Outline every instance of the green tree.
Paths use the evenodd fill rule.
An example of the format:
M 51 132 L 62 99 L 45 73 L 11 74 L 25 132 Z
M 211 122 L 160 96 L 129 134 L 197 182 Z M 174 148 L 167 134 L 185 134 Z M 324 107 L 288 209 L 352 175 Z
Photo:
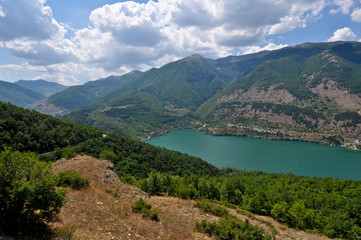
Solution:
M 116 154 L 113 151 L 109 150 L 103 150 L 99 155 L 100 158 L 103 159 L 108 160 L 114 162 L 115 162 L 116 158 Z
M 56 182 L 54 176 L 51 171 L 51 163 L 40 162 L 34 153 L 21 153 L 17 151 L 14 152 L 7 148 L 0 155 L 0 230 L 8 234 L 16 234 L 17 232 L 28 233 L 34 233 L 36 228 L 45 225 L 45 223 L 53 220 L 55 215 L 59 212 L 64 203 L 65 195 L 65 190 L 58 190 L 55 188 Z

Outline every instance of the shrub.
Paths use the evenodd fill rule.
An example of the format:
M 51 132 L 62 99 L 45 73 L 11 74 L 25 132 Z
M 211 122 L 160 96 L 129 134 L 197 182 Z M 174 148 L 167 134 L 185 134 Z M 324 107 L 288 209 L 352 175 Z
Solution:
M 56 182 L 51 171 L 51 163 L 40 162 L 34 153 L 26 153 L 14 152 L 9 149 L 5 149 L 0 155 L 0 231 L 11 235 L 15 235 L 20 232 L 23 234 L 32 234 L 39 233 L 39 227 L 44 230 L 45 223 L 52 221 L 64 203 L 65 197 L 65 191 L 61 189 L 55 189 Z
M 77 154 L 74 149 L 75 148 L 70 147 L 66 147 L 66 149 L 65 147 L 62 154 L 62 158 L 70 159 L 76 156 Z
M 223 207 L 205 200 L 201 200 L 203 201 L 197 201 L 196 205 L 195 203 L 194 206 L 194 207 L 198 208 L 204 211 L 204 212 L 213 214 L 213 215 L 222 217 L 223 216 L 227 216 L 229 213 L 227 209 Z
M 263 229 L 259 227 L 251 225 L 248 220 L 242 221 L 234 216 L 223 217 L 219 221 L 213 222 L 208 222 L 204 220 L 196 223 L 195 228 L 196 231 L 207 234 L 214 237 L 216 239 L 225 239 L 223 240 L 230 239 L 255 240 L 272 239 L 272 237 L 265 234 Z
M 108 160 L 114 162 L 116 159 L 116 155 L 113 151 L 109 150 L 103 150 L 99 155 L 100 159 Z
M 89 186 L 90 182 L 87 178 L 82 177 L 79 173 L 73 170 L 69 170 L 71 171 L 61 172 L 57 175 L 57 186 L 68 186 L 74 189 L 80 189 Z
M 132 208 L 133 212 L 138 213 L 142 213 L 142 217 L 145 218 L 149 218 L 154 221 L 159 221 L 157 209 L 150 209 L 152 208 L 151 204 L 147 203 L 146 201 L 141 198 L 135 202 L 132 206 Z

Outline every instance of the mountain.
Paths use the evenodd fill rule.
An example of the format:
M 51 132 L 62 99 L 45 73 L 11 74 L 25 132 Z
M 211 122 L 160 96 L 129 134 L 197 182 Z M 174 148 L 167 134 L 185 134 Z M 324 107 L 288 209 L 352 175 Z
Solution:
M 265 61 L 246 76 L 234 82 L 205 103 L 197 109 L 196 115 L 204 123 L 208 124 L 207 128 L 216 133 L 222 134 L 253 135 L 302 140 L 311 140 L 336 144 L 344 141 L 343 137 L 354 139 L 361 139 L 361 43 L 353 42 L 334 42 L 336 43 L 304 44 L 293 47 L 289 47 L 269 53 L 265 57 Z
M 37 80 L 20 80 L 14 83 L 16 84 L 34 91 L 38 93 L 44 95 L 42 96 L 48 97 L 51 95 L 62 91 L 68 87 L 54 82 L 50 82 L 41 79 Z
M 36 92 L 24 87 L 20 86 L 16 84 L 3 81 L 0 81 L 0 101 L 5 102 L 10 102 L 16 105 L 24 107 L 28 104 L 30 104 L 36 101 L 40 100 L 44 98 L 44 96 Z
M 211 97 L 224 88 L 238 76 L 245 74 L 257 65 L 261 60 L 259 54 L 214 60 L 205 58 L 199 55 L 195 54 L 191 56 L 168 64 L 158 69 L 152 69 L 142 74 L 131 82 L 109 93 L 95 102 L 91 105 L 87 107 L 73 112 L 65 117 L 70 120 L 92 125 L 127 136 L 133 136 L 143 137 L 163 132 L 170 129 L 189 126 L 191 115 L 197 108 Z
M 30 107 L 35 109 L 41 112 L 53 115 L 61 115 L 69 112 L 76 109 L 89 105 L 97 99 L 105 95 L 109 92 L 127 83 L 142 73 L 143 72 L 138 71 L 134 71 L 127 74 L 120 76 L 112 76 L 94 81 L 88 82 L 82 85 L 74 86 L 68 88 L 63 91 L 50 96 L 50 97 L 30 106 Z

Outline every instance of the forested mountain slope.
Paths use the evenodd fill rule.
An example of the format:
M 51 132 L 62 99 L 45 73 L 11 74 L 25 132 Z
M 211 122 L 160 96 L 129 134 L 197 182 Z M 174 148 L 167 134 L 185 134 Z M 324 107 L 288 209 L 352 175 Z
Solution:
M 5 102 L 10 102 L 16 105 L 24 107 L 25 106 L 38 100 L 45 98 L 44 96 L 39 93 L 36 92 L 24 87 L 20 86 L 16 84 L 3 81 L 0 81 L 0 101 Z
M 124 135 L 131 136 L 143 137 L 161 133 L 170 129 L 189 126 L 192 117 L 192 113 L 204 102 L 221 90 L 238 77 L 242 76 L 257 66 L 262 60 L 262 56 L 267 55 L 267 52 L 245 56 L 233 57 L 215 60 L 205 58 L 196 54 L 178 61 L 170 63 L 158 69 L 152 69 L 144 73 L 130 83 L 111 92 L 84 109 L 80 109 L 69 114 L 66 118 L 75 121 L 92 125 Z
M 15 82 L 15 84 L 19 85 L 34 91 L 38 93 L 44 95 L 42 96 L 48 97 L 53 94 L 60 92 L 69 87 L 62 85 L 58 83 L 45 81 L 45 80 L 40 79 L 38 80 L 20 80 Z
M 82 85 L 74 86 L 68 88 L 58 93 L 52 95 L 48 98 L 38 102 L 30 106 L 30 107 L 39 111 L 45 113 L 53 115 L 61 115 L 69 112 L 75 109 L 80 108 L 86 106 L 90 104 L 99 98 L 105 95 L 111 91 L 129 82 L 142 73 L 139 71 L 134 71 L 127 74 L 120 76 L 110 76 L 106 78 L 88 82 Z

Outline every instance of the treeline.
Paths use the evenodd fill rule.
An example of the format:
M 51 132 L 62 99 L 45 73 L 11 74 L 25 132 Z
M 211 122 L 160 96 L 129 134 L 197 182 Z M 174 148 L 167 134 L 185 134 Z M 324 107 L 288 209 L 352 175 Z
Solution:
M 199 175 L 205 175 L 214 176 L 221 175 L 221 171 L 214 166 L 198 158 L 174 151 L 168 150 L 164 148 L 156 147 L 140 141 L 118 136 L 118 135 L 109 134 L 105 137 L 91 139 L 79 144 L 72 148 L 76 153 L 89 155 L 98 158 L 105 158 L 112 161 L 114 163 L 116 171 L 121 178 L 125 180 L 133 177 L 138 178 L 146 178 L 150 172 L 155 171 L 174 175 L 183 176 L 192 174 Z M 52 159 L 57 159 L 58 157 L 51 156 Z M 59 156 L 63 150 L 58 152 Z
M 51 116 L 39 113 L 33 110 L 29 110 L 18 107 L 9 103 L 0 103 L 0 141 L 1 151 L 6 146 L 10 147 L 14 150 L 25 151 L 30 151 L 40 153 L 51 152 L 58 148 L 63 148 L 69 146 L 73 146 L 92 138 L 97 138 L 102 136 L 102 131 L 96 128 L 83 125 L 64 120 L 58 119 Z
M 221 174 L 220 170 L 214 166 L 198 158 L 177 152 L 154 146 L 139 141 L 116 135 L 103 132 L 96 128 L 83 125 L 60 119 L 31 110 L 27 110 L 8 103 L 0 103 L 0 142 L 1 148 L 10 147 L 14 150 L 25 151 L 31 151 L 40 154 L 39 158 L 43 161 L 55 161 L 63 157 L 70 157 L 79 154 L 84 154 L 99 158 L 101 157 L 101 153 L 111 155 L 110 159 L 115 165 L 118 174 L 123 178 L 127 178 L 127 176 L 134 176 L 138 178 L 145 178 L 150 171 L 167 172 L 173 175 L 183 176 L 187 174 L 206 175 L 216 176 Z
M 328 178 L 319 178 L 301 177 L 288 174 L 270 174 L 259 172 L 239 172 L 228 176 L 212 177 L 201 177 L 193 175 L 182 177 L 158 173 L 151 173 L 147 178 L 136 181 L 136 185 L 146 192 L 155 195 L 163 194 L 192 199 L 209 199 L 218 201 L 228 206 L 240 207 L 254 213 L 269 216 L 294 228 L 320 233 L 332 238 L 336 237 L 348 239 L 359 239 L 361 235 L 361 182 L 352 180 L 340 180 Z

